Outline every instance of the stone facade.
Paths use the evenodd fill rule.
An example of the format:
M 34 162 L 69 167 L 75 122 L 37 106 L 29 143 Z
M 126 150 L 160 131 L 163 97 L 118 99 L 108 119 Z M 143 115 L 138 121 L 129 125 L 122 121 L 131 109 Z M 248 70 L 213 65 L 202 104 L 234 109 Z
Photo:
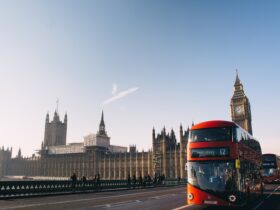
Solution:
M 183 132 L 182 126 L 180 126 L 180 141 L 178 144 L 173 129 L 170 133 L 166 133 L 165 128 L 156 136 L 154 128 L 152 132 L 153 149 L 146 151 L 138 151 L 135 145 L 130 146 L 129 149 L 127 147 L 111 145 L 110 138 L 106 133 L 103 111 L 97 134 L 89 134 L 84 137 L 84 142 L 76 143 L 66 144 L 67 115 L 65 114 L 64 123 L 60 122 L 58 112 L 55 110 L 53 121 L 49 123 L 49 113 L 46 117 L 46 125 L 44 142 L 42 142 L 41 149 L 38 156 L 33 155 L 32 157 L 23 158 L 20 151 L 15 159 L 10 156 L 3 161 L 6 165 L 5 169 L 1 174 L 8 175 L 37 176 L 50 177 L 69 177 L 75 172 L 78 177 L 85 176 L 90 179 L 95 177 L 98 173 L 102 179 L 126 179 L 128 175 L 137 177 L 142 176 L 158 174 L 163 174 L 168 178 L 187 177 L 184 168 L 186 161 L 186 148 L 188 132 Z
M 56 109 L 54 114 L 53 121 L 51 122 L 49 122 L 49 114 L 47 114 L 45 124 L 45 130 L 44 141 L 42 146 L 49 146 L 66 145 L 67 124 L 67 114 L 65 114 L 64 121 L 64 123 L 60 121 L 59 116 Z
M 186 177 L 185 165 L 186 163 L 186 149 L 188 140 L 189 128 L 187 131 L 183 132 L 182 124 L 180 127 L 180 143 L 177 142 L 173 129 L 167 134 L 164 127 L 161 133 L 156 136 L 155 134 L 155 130 L 153 129 L 153 171 L 158 174 L 163 174 L 169 177 Z

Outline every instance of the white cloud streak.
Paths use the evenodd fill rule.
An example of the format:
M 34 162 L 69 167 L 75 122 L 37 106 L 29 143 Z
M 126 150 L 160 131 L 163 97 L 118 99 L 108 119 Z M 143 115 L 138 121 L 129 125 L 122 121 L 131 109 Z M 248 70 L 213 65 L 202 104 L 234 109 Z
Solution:
M 125 97 L 133 93 L 139 89 L 139 87 L 135 87 L 124 91 L 122 91 L 116 94 L 112 97 L 108 99 L 103 102 L 104 104 L 108 104 L 120 99 Z
M 118 90 L 117 84 L 114 83 L 113 86 L 112 90 L 112 94 L 115 95 L 117 92 L 117 88 Z

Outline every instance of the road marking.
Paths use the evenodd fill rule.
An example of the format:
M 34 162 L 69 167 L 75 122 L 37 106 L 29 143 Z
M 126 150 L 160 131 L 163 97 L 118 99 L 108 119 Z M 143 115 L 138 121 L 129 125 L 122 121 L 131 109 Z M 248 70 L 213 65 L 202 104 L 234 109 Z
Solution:
M 276 187 L 278 188 L 275 188 L 273 192 L 272 192 L 263 200 L 252 210 L 254 210 L 258 209 L 264 202 L 266 200 L 271 197 L 273 193 L 279 189 L 280 189 L 280 186 Z
M 272 193 L 268 195 L 265 199 L 266 201 L 270 196 L 271 198 Z
M 51 203 L 50 204 L 48 200 L 46 203 L 28 204 L 11 207 L 4 207 L 5 210 L 8 209 L 16 209 L 20 208 L 35 207 L 47 205 L 51 205 L 64 204 L 78 202 L 84 201 L 97 200 L 109 198 L 115 198 L 129 196 L 145 194 L 150 194 L 156 191 L 149 191 L 147 192 L 140 192 L 127 194 L 111 196 L 104 197 L 100 197 L 88 198 L 72 200 L 60 201 L 55 202 Z M 162 190 L 158 192 L 163 192 L 170 191 L 168 192 L 172 191 L 169 189 L 167 190 Z M 174 191 L 178 190 L 179 189 L 174 189 Z
M 193 204 L 189 205 L 185 205 L 171 210 L 179 210 L 193 206 Z
M 104 205 L 94 206 L 97 207 L 104 207 L 105 206 L 107 208 L 116 207 L 124 205 L 131 204 L 139 203 L 142 201 L 138 200 L 132 200 L 134 201 L 129 201 L 125 202 L 127 201 L 114 203 Z
M 176 196 L 176 194 L 169 194 L 165 195 L 157 196 L 150 198 L 153 199 L 159 199 L 172 196 Z
M 264 200 L 263 200 L 252 210 L 255 210 L 259 208 L 264 202 Z

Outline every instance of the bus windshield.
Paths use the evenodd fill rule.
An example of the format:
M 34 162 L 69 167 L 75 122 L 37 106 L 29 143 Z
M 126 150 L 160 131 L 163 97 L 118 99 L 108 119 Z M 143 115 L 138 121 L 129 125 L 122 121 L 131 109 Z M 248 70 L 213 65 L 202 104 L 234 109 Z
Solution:
M 276 168 L 276 162 L 275 161 L 271 161 L 269 162 L 263 162 L 262 165 L 263 168 Z
M 228 140 L 228 141 L 232 140 L 232 127 L 219 127 L 217 128 L 210 128 L 204 129 L 192 130 L 190 134 L 190 142 L 200 142 L 217 141 L 224 141 Z
M 199 189 L 217 194 L 221 194 L 225 192 L 229 192 L 229 193 L 237 191 L 237 178 L 236 173 L 235 166 L 233 161 L 228 162 L 222 161 L 224 162 L 216 161 L 209 162 L 187 162 L 188 178 L 188 182 L 192 185 L 199 188 Z
M 262 176 L 275 176 L 277 172 L 277 169 L 273 168 L 263 168 L 262 172 Z

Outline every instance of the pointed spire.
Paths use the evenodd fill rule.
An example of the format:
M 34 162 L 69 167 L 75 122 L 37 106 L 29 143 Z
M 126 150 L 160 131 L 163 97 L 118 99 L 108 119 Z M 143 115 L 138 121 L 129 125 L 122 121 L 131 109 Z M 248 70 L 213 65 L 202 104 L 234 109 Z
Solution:
M 104 114 L 102 109 L 101 123 L 103 125 L 105 125 L 104 120 Z
M 56 112 L 58 112 L 59 100 L 60 99 L 57 99 L 56 104 L 57 104 L 56 108 Z
M 102 112 L 101 121 L 100 121 L 98 134 L 101 135 L 107 136 L 107 134 L 105 129 L 104 114 L 102 109 Z
M 67 123 L 68 118 L 67 113 L 66 111 L 64 118 L 64 123 Z
M 55 111 L 53 119 L 53 121 L 58 121 L 56 122 L 60 121 L 59 116 L 57 111 Z
M 171 135 L 170 133 L 172 139 L 174 140 L 175 138 L 175 133 L 172 127 L 171 131 Z
M 183 131 L 182 122 L 180 125 L 180 138 L 183 134 Z
M 241 96 L 242 97 L 246 96 L 245 95 L 243 88 L 243 86 L 239 78 L 238 70 L 236 68 L 236 79 L 234 85 L 234 91 L 233 98 L 237 98 Z
M 49 112 L 47 112 L 46 118 L 46 122 L 49 123 Z
M 22 156 L 21 152 L 21 148 L 19 148 L 17 158 L 21 158 Z
M 234 86 L 237 86 L 241 84 L 241 81 L 240 81 L 238 73 L 238 69 L 236 69 L 236 78 Z

